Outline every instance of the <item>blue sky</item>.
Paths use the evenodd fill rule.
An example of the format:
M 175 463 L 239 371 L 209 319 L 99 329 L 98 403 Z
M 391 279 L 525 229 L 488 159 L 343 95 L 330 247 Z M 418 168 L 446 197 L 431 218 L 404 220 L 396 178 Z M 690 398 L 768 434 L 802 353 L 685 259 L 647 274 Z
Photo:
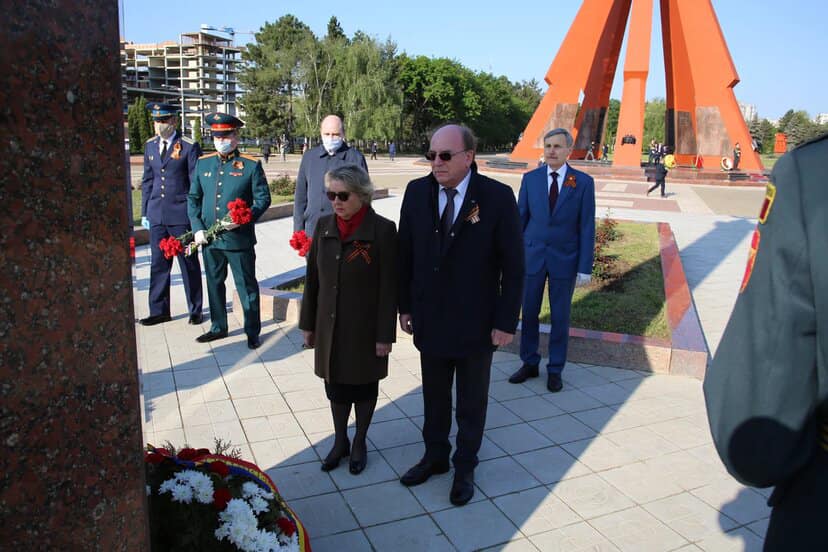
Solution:
M 295 15 L 319 36 L 324 35 L 330 15 L 336 15 L 347 35 L 359 30 L 381 40 L 389 37 L 397 43 L 398 51 L 410 54 L 454 58 L 470 68 L 507 76 L 512 80 L 537 79 L 545 90 L 544 76 L 581 4 L 581 0 L 532 0 L 495 2 L 375 0 L 371 2 L 341 2 L 318 0 L 288 2 L 189 0 L 158 4 L 135 0 L 120 0 L 122 36 L 133 42 L 152 42 L 177 39 L 179 33 L 198 30 L 201 23 L 236 29 L 236 43 L 253 42 L 252 32 L 288 13 Z M 789 108 L 806 110 L 811 116 L 828 111 L 828 76 L 826 58 L 828 51 L 828 33 L 824 29 L 825 0 L 712 0 L 741 81 L 734 90 L 739 101 L 756 105 L 761 117 L 778 118 Z M 654 27 L 647 97 L 665 97 L 665 88 L 658 8 L 659 0 L 655 0 Z M 612 97 L 621 99 L 623 49 Z

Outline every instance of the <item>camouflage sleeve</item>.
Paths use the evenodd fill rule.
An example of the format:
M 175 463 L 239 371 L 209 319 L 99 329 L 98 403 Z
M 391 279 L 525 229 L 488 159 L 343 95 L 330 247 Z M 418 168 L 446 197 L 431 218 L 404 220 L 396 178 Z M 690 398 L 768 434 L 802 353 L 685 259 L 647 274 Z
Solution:
M 803 204 L 804 198 L 795 151 L 778 160 L 772 175 L 758 225 L 753 235 L 751 253 L 741 291 L 717 352 L 705 378 L 704 391 L 712 435 L 718 452 L 729 472 L 742 482 L 761 487 L 774 485 L 786 480 L 808 461 L 817 442 L 815 416 L 817 390 L 816 373 L 816 318 Z

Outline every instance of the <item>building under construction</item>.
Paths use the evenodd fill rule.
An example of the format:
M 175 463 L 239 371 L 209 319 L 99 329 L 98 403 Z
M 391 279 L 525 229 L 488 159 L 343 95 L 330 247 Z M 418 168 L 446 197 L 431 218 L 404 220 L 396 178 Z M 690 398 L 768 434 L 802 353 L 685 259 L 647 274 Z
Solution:
M 170 41 L 148 44 L 138 44 L 121 40 L 121 64 L 125 106 L 131 104 L 140 96 L 144 96 L 147 102 L 161 102 L 183 106 L 182 112 L 183 116 L 182 128 L 185 135 L 192 136 L 193 122 L 209 112 L 218 111 L 241 117 L 237 99 L 241 92 L 238 82 L 238 76 L 243 48 L 234 46 L 232 40 L 204 30 L 197 32 L 180 34 L 178 42 Z

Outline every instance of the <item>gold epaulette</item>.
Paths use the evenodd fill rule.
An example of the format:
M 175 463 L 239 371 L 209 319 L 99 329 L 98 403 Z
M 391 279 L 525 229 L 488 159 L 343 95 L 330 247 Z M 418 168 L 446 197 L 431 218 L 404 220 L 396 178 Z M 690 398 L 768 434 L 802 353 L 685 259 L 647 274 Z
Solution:
M 154 136 L 148 139 L 145 143 L 148 143 L 156 139 L 157 138 L 158 138 L 157 134 L 156 136 Z
M 213 152 L 201 156 L 200 158 L 199 156 L 199 160 L 207 158 L 218 155 L 218 152 Z
M 181 140 L 189 144 L 194 144 L 194 141 L 190 138 L 186 136 L 181 136 Z
M 251 161 L 258 162 L 258 159 L 252 156 L 245 154 L 240 153 L 238 156 Z

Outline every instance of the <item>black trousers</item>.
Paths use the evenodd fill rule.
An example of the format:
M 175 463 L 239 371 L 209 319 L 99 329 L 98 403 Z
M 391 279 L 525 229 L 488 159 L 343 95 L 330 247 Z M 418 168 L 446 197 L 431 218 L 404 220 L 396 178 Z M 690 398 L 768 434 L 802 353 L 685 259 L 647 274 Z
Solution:
M 463 358 L 451 358 L 435 357 L 421 354 L 422 385 L 424 398 L 424 423 L 422 432 L 426 449 L 425 458 L 434 462 L 447 462 L 452 448 L 449 439 L 452 413 L 452 386 L 455 372 L 457 376 L 456 394 L 457 398 L 456 415 L 458 429 L 455 452 L 452 458 L 456 472 L 472 471 L 478 464 L 477 454 L 481 446 L 487 410 L 490 374 L 493 350 L 485 353 Z
M 664 180 L 657 180 L 653 186 L 648 189 L 647 194 L 651 193 L 653 191 L 660 186 L 661 190 L 661 196 L 665 198 L 665 187 L 666 181 Z

